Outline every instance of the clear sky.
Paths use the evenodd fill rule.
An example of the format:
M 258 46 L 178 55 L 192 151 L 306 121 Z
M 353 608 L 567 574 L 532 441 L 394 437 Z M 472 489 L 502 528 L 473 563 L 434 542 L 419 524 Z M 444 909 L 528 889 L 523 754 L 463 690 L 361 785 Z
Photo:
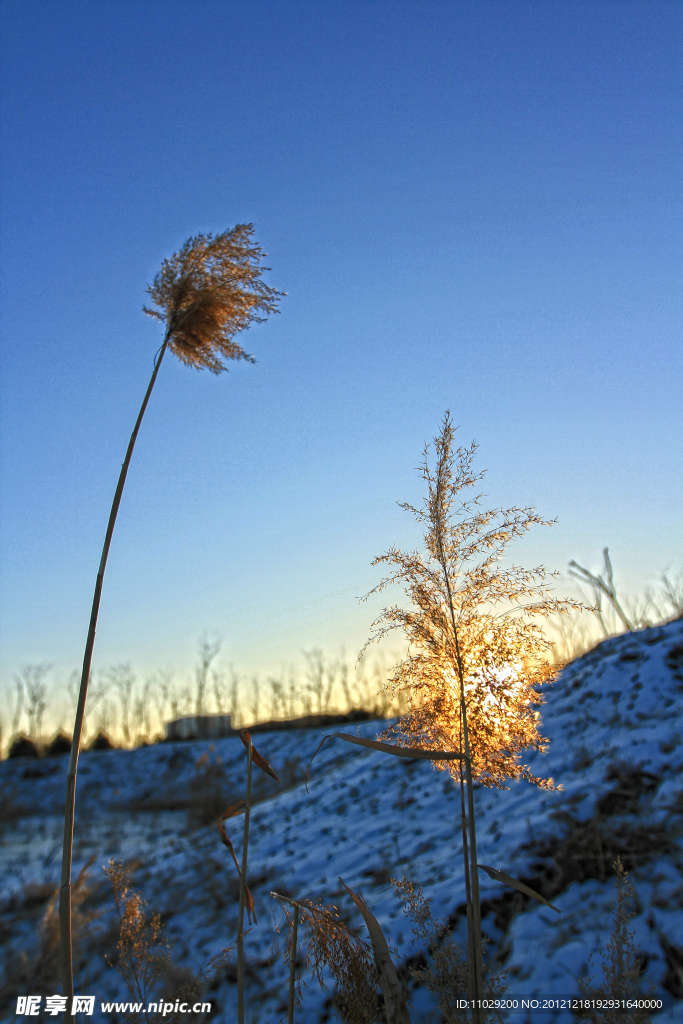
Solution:
M 109 559 L 93 666 L 128 660 L 141 672 L 167 665 L 188 672 L 204 631 L 223 637 L 223 659 L 246 673 L 300 662 L 303 648 L 358 654 L 379 604 L 357 603 L 381 576 L 370 560 L 391 545 L 420 546 L 420 528 L 394 503 L 419 500 L 421 452 L 449 407 L 464 445 L 476 438 L 490 505 L 532 505 L 558 525 L 538 530 L 509 550 L 518 562 L 565 570 L 571 558 L 597 570 L 608 544 L 623 592 L 638 592 L 682 559 L 681 242 L 683 6 L 680 2 L 349 0 L 335 2 L 170 0 L 6 0 L 2 6 L 2 677 L 7 682 L 24 663 L 52 662 L 58 679 L 80 665 L 103 535 L 118 472 L 161 338 L 160 326 L 140 312 L 159 264 L 191 235 L 254 222 L 256 241 L 268 252 L 266 282 L 287 293 L 280 314 L 238 338 L 257 360 L 215 378 L 166 357 L 139 436 Z M 565 576 L 557 593 L 576 593 Z

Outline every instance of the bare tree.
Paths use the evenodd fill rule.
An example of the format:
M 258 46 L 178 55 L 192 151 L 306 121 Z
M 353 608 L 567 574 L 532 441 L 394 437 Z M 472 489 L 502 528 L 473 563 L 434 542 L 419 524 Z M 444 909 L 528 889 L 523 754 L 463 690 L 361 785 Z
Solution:
M 250 706 L 250 711 L 253 722 L 256 723 L 259 721 L 260 697 L 260 685 L 258 677 L 254 676 L 252 679 L 251 688 L 252 698 Z
M 212 642 L 206 636 L 200 641 L 199 654 L 199 665 L 195 671 L 196 689 L 196 714 L 199 718 L 204 712 L 204 698 L 209 678 L 209 671 L 212 663 L 215 659 L 220 651 L 221 641 L 219 640 Z
M 28 721 L 29 735 L 34 741 L 40 741 L 42 734 L 42 723 L 46 705 L 47 685 L 46 678 L 52 666 L 47 664 L 25 666 L 20 677 L 26 699 L 26 712 Z
M 230 691 L 230 706 L 231 726 L 234 728 L 239 719 L 240 723 L 242 719 L 239 702 L 239 693 L 240 681 L 239 676 L 235 670 L 231 667 L 230 672 L 231 676 Z
M 679 572 L 678 576 L 673 579 L 669 578 L 668 569 L 662 573 L 660 586 L 665 602 L 669 604 L 669 613 L 671 617 L 676 618 L 683 615 L 683 571 Z
M 221 671 L 215 669 L 211 674 L 213 692 L 216 711 L 221 715 L 226 713 L 228 707 L 227 700 L 227 695 L 225 674 Z
M 602 606 L 602 598 L 606 597 L 621 620 L 627 631 L 633 631 L 634 625 L 625 613 L 618 599 L 613 576 L 613 570 L 607 546 L 603 549 L 604 567 L 604 576 L 600 574 L 594 574 L 580 565 L 574 560 L 570 561 L 570 574 L 579 581 L 588 584 L 592 589 L 595 603 L 593 610 L 599 621 L 606 637 L 611 634 L 605 622 Z
M 24 686 L 23 679 L 15 676 L 14 682 L 15 684 L 15 695 L 11 710 L 12 720 L 12 735 L 16 735 L 19 729 L 24 703 Z
M 308 664 L 307 671 L 307 675 L 308 681 L 307 688 L 314 698 L 318 715 L 322 713 L 325 688 L 324 678 L 325 674 L 324 660 L 322 653 L 319 649 L 312 649 L 314 650 L 302 652 Z
M 121 729 L 126 746 L 131 746 L 132 740 L 132 718 L 134 714 L 134 708 L 133 703 L 136 678 L 129 663 L 121 663 L 103 671 L 102 676 L 107 689 L 112 689 L 116 692 L 119 704 Z

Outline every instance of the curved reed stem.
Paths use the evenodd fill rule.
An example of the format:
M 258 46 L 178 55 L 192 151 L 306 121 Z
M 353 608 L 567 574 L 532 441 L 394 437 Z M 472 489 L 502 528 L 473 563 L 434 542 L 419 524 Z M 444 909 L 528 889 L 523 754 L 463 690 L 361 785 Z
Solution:
M 71 918 L 71 877 L 77 769 L 90 670 L 104 574 L 116 519 L 130 462 L 140 426 L 170 337 L 170 328 L 164 338 L 128 447 L 119 478 L 111 509 L 96 581 L 85 651 L 66 782 L 66 799 L 59 909 L 60 939 L 60 955 L 63 995 L 67 996 L 69 1009 L 72 1013 L 73 999 L 73 976 Z

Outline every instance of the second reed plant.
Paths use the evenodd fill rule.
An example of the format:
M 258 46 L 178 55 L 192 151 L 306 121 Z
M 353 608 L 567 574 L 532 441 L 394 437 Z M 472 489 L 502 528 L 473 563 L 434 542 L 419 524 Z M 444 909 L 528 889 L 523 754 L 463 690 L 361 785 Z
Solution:
M 540 685 L 553 677 L 545 656 L 552 645 L 538 620 L 579 607 L 578 602 L 553 598 L 544 566 L 531 569 L 502 565 L 506 545 L 535 525 L 551 525 L 530 508 L 480 510 L 480 496 L 461 497 L 484 476 L 471 468 L 477 445 L 455 449 L 451 416 L 447 411 L 434 443 L 436 462 L 432 469 L 427 446 L 420 472 L 428 488 L 422 507 L 398 503 L 424 526 L 425 555 L 392 547 L 372 564 L 389 564 L 393 570 L 366 597 L 399 583 L 411 601 L 411 608 L 386 607 L 372 625 L 374 632 L 366 645 L 399 628 L 409 640 L 408 657 L 394 669 L 388 685 L 408 696 L 409 710 L 384 735 L 398 738 L 407 746 L 463 752 L 463 760 L 434 761 L 438 770 L 448 770 L 460 786 L 461 822 L 468 929 L 469 992 L 476 1005 L 484 996 L 474 782 L 503 789 L 506 779 L 523 779 L 552 789 L 553 780 L 536 778 L 520 760 L 523 749 L 543 750 L 546 742 L 539 732 Z M 519 883 L 502 872 L 484 868 L 500 880 L 519 888 Z

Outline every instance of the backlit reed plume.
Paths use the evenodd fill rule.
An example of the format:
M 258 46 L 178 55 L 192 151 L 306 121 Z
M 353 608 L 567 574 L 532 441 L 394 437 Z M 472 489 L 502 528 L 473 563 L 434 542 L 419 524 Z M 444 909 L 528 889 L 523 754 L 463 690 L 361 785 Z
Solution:
M 551 598 L 544 566 L 531 570 L 500 565 L 507 544 L 535 525 L 550 525 L 529 508 L 479 511 L 480 496 L 462 500 L 461 491 L 473 487 L 483 475 L 473 473 L 472 464 L 477 446 L 454 449 L 454 429 L 447 411 L 439 435 L 435 438 L 436 468 L 430 470 L 427 445 L 420 472 L 427 485 L 427 496 L 421 509 L 398 503 L 425 526 L 425 556 L 392 548 L 372 564 L 386 563 L 396 568 L 366 596 L 401 584 L 413 605 L 407 611 L 395 605 L 385 608 L 373 624 L 373 634 L 366 645 L 399 628 L 409 638 L 409 655 L 391 674 L 389 686 L 408 695 L 410 711 L 384 734 L 398 737 L 405 745 L 436 749 L 460 749 L 465 755 L 464 761 L 434 762 L 437 770 L 448 770 L 460 783 L 463 848 L 468 918 L 468 955 L 473 998 L 483 998 L 483 974 L 473 782 L 504 788 L 505 779 L 523 779 L 550 788 L 553 780 L 534 777 L 519 757 L 525 748 L 543 750 L 546 742 L 539 732 L 540 685 L 553 677 L 545 656 L 551 645 L 537 619 L 579 608 L 579 603 Z
M 216 374 L 227 368 L 224 360 L 236 359 L 253 360 L 234 339 L 235 334 L 264 319 L 258 313 L 275 313 L 282 293 L 264 284 L 260 277 L 267 268 L 261 265 L 262 250 L 252 242 L 253 224 L 241 224 L 216 236 L 199 234 L 189 239 L 180 251 L 164 262 L 148 291 L 157 309 L 143 309 L 165 325 L 165 333 L 128 447 L 113 501 L 97 576 L 85 651 L 67 776 L 65 822 L 60 895 L 60 931 L 63 992 L 72 1003 L 73 991 L 71 936 L 71 870 L 77 765 L 103 578 L 118 510 L 137 435 L 167 347 L 183 362 L 198 369 L 205 368 Z

